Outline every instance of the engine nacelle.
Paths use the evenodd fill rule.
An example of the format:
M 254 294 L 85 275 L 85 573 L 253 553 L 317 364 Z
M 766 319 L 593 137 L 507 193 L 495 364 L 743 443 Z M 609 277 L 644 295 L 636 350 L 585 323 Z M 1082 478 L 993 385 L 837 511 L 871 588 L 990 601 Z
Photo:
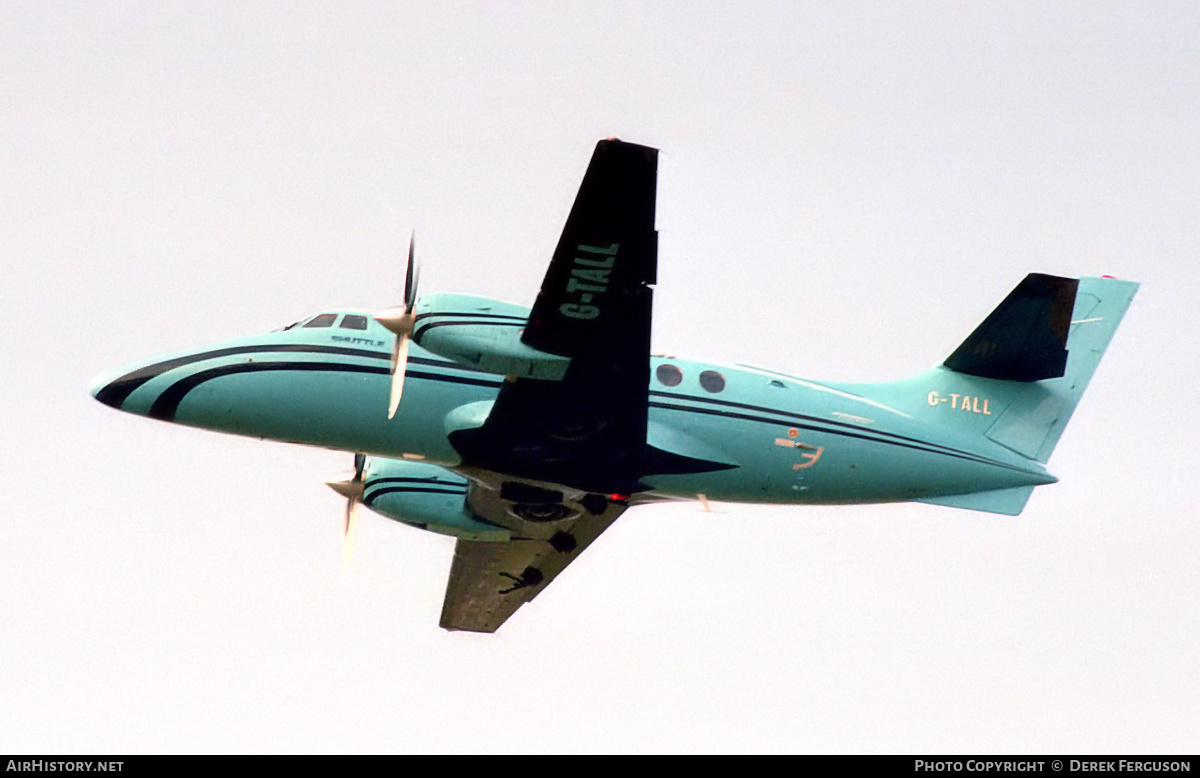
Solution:
M 489 373 L 547 380 L 561 380 L 570 362 L 569 358 L 547 353 L 527 346 L 520 339 L 530 310 L 523 306 L 471 295 L 448 293 L 434 293 L 420 298 L 414 310 L 416 321 L 412 340 L 425 349 L 464 365 Z
M 362 503 L 387 518 L 434 532 L 471 540 L 506 541 L 512 536 L 510 530 L 474 518 L 466 504 L 468 481 L 439 466 L 412 461 L 371 458 L 364 467 Z

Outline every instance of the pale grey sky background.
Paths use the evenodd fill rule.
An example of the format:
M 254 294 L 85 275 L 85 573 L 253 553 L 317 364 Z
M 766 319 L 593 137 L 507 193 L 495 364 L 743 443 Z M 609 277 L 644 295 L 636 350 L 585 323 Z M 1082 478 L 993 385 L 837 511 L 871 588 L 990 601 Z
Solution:
M 0 209 L 4 433 L 0 538 L 0 752 L 362 751 L 1194 752 L 1200 742 L 1200 530 L 1197 526 L 1197 257 L 1200 253 L 1200 10 L 1195 3 L 142 3 L 0 4 Z M 495 636 L 448 633 L 436 627 L 454 541 L 365 515 L 349 571 L 340 558 L 341 501 L 322 481 L 350 465 L 350 455 L 223 436 L 116 413 L 86 395 L 90 377 L 127 362 L 275 327 L 332 305 L 386 306 L 400 299 L 404 240 L 417 228 L 424 286 L 531 302 L 596 139 L 612 135 L 662 148 L 655 349 L 837 380 L 897 379 L 941 361 L 1026 272 L 1118 275 L 1144 284 L 1050 465 L 1062 483 L 1039 489 L 1018 519 L 912 504 L 849 508 L 668 507 L 634 510 Z

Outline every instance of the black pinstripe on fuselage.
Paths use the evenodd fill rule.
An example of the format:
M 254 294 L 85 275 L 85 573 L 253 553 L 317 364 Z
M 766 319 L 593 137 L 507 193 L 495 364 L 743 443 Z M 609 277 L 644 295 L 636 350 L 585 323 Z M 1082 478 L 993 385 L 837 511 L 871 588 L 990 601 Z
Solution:
M 784 425 L 844 437 L 931 453 L 1019 471 L 1020 467 L 973 452 L 883 430 L 867 430 L 849 423 L 824 419 L 794 411 L 677 392 L 650 390 L 649 407 L 759 423 L 775 426 Z M 390 362 L 390 352 L 316 344 L 259 344 L 209 350 L 157 362 L 129 372 L 110 382 L 96 393 L 97 400 L 119 409 L 132 392 L 151 380 L 172 370 L 211 360 L 250 354 L 315 354 Z M 192 389 L 208 381 L 230 375 L 269 371 L 353 372 L 384 377 L 390 373 L 389 365 L 340 361 L 266 360 L 219 365 L 183 376 L 166 387 L 153 402 L 147 416 L 172 421 L 180 403 Z M 498 389 L 502 379 L 453 361 L 412 356 L 407 374 L 410 378 Z M 451 369 L 467 375 L 441 372 Z

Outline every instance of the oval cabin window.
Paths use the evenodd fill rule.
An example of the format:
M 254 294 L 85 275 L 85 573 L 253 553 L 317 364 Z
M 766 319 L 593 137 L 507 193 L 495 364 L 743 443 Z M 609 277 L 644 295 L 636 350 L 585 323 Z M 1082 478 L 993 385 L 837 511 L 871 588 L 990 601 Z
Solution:
M 702 387 L 707 391 L 711 393 L 717 393 L 723 391 L 726 385 L 725 380 L 721 374 L 714 371 L 703 371 L 699 376 L 699 381 Z
M 675 366 L 667 364 L 663 364 L 658 367 L 656 371 L 656 376 L 659 382 L 669 387 L 673 387 L 678 385 L 682 382 L 683 378 L 682 372 Z

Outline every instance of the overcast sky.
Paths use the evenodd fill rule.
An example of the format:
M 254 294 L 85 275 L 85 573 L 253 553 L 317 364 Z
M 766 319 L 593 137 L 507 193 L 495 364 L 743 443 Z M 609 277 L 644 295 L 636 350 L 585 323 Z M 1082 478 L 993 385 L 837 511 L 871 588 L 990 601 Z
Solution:
M 0 523 L 0 752 L 373 751 L 1196 752 L 1200 727 L 1197 315 L 1200 244 L 1200 11 L 1195 3 L 1021 3 L 107 3 L 0 4 L 0 215 L 4 521 Z M 940 362 L 1026 273 L 1112 274 L 1144 283 L 1049 467 L 1062 482 L 1039 489 L 1016 519 L 918 504 L 833 508 L 674 505 L 633 510 L 495 636 L 443 632 L 437 625 L 454 541 L 364 514 L 350 569 L 341 564 L 341 501 L 322 481 L 351 465 L 352 455 L 224 436 L 117 413 L 86 395 L 91 377 L 127 362 L 273 328 L 333 306 L 385 307 L 401 299 L 404 241 L 417 229 L 425 290 L 454 290 L 531 303 L 596 140 L 611 135 L 661 148 L 655 350 L 767 367 L 812 379 L 898 379 Z

